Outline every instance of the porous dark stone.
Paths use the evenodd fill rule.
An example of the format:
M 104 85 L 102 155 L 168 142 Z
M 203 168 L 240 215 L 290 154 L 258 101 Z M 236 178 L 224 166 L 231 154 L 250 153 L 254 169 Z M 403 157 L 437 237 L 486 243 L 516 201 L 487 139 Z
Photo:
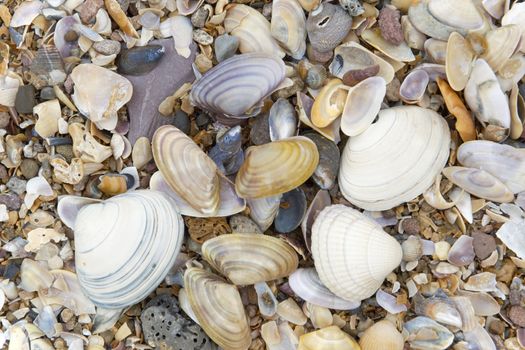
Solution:
M 409 235 L 415 235 L 419 234 L 420 231 L 419 224 L 418 220 L 413 218 L 410 218 L 403 220 L 402 225 L 403 228 L 405 233 Z

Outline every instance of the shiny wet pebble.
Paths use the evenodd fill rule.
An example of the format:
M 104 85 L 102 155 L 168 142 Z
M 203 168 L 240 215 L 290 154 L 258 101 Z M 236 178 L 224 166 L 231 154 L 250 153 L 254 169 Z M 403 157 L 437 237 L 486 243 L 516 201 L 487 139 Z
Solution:
M 186 134 L 189 134 L 190 130 L 190 120 L 187 114 L 181 110 L 177 110 L 174 117 L 172 124 Z
M 203 30 L 199 29 L 197 29 L 193 31 L 193 40 L 198 43 L 202 45 L 211 45 L 213 42 L 213 37 L 209 34 Z
M 191 21 L 194 27 L 199 28 L 205 27 L 204 26 L 209 15 L 209 11 L 208 9 L 204 7 L 200 7 L 191 17 Z
M 153 70 L 160 62 L 165 52 L 165 48 L 160 45 L 149 45 L 141 47 L 135 47 L 131 49 L 122 50 L 118 57 L 117 64 L 119 73 L 127 75 L 143 75 Z
M 233 56 L 236 52 L 239 47 L 239 38 L 226 34 L 216 37 L 214 47 L 215 49 L 215 54 L 218 62 L 222 61 Z

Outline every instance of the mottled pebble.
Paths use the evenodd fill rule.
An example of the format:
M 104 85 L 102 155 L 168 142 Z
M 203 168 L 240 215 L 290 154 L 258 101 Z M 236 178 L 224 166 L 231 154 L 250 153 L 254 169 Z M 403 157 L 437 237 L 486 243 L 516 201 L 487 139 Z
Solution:
M 209 15 L 209 11 L 208 9 L 204 7 L 200 7 L 191 17 L 191 21 L 194 27 L 199 28 L 203 28 Z
M 512 322 L 516 325 L 520 327 L 525 327 L 525 308 L 521 306 L 515 305 L 509 308 L 508 312 L 508 316 Z
M 388 84 L 387 83 L 386 97 L 388 101 L 393 102 L 398 102 L 400 99 L 399 91 L 401 83 L 400 83 L 399 79 L 395 78 Z
M 9 180 L 6 185 L 9 189 L 19 195 L 25 192 L 26 186 L 27 181 L 19 178 L 15 176 L 14 176 L 9 179 Z
M 99 42 L 95 42 L 92 47 L 94 48 L 93 49 L 102 54 L 107 55 L 117 54 L 120 52 L 121 48 L 121 44 L 117 41 L 111 40 L 106 40 L 108 39 Z
M 409 218 L 402 221 L 402 226 L 405 233 L 409 235 L 418 235 L 420 231 L 419 223 L 417 219 L 411 218 Z
M 248 217 L 240 214 L 232 215 L 229 220 L 229 224 L 233 232 L 238 233 L 258 233 L 262 234 L 263 233 L 255 222 Z
M 7 209 L 12 210 L 19 210 L 22 202 L 21 198 L 17 195 L 13 193 L 8 193 L 6 194 L 0 194 L 0 204 L 2 204 L 6 205 Z
M 204 113 L 199 113 L 195 119 L 195 121 L 198 127 L 201 129 L 210 123 L 211 120 L 210 120 L 209 116 Z
M 271 141 L 269 133 L 269 115 L 266 113 L 253 118 L 254 122 L 251 128 L 250 133 L 250 141 L 255 145 L 261 145 L 267 143 Z
M 49 87 L 44 87 L 40 92 L 40 98 L 43 100 L 51 100 L 55 98 L 56 98 L 55 92 L 54 92 L 53 88 L 48 86 Z
M 193 40 L 198 43 L 202 45 L 211 45 L 213 42 L 213 37 L 202 29 L 197 29 L 193 31 Z
M 228 34 L 224 34 L 219 36 L 215 39 L 214 50 L 215 48 L 215 54 L 218 62 L 222 61 L 233 56 L 236 52 L 239 46 L 239 38 L 235 37 Z
M 174 117 L 173 122 L 172 124 L 186 134 L 189 134 L 190 130 L 190 120 L 187 114 L 181 110 L 177 110 Z
M 83 23 L 88 24 L 92 22 L 95 18 L 96 14 L 100 8 L 102 8 L 104 4 L 104 0 L 86 0 L 83 4 L 76 8 L 76 10 L 79 14 L 80 18 Z
M 63 156 L 68 163 L 70 163 L 73 157 L 74 157 L 72 145 L 58 145 L 55 150 L 57 151 L 55 152 Z
M 10 120 L 10 116 L 8 112 L 0 112 L 0 128 L 6 128 L 9 124 Z
M 506 325 L 503 321 L 499 320 L 494 320 L 490 323 L 489 327 L 489 331 L 493 334 L 501 335 L 505 331 Z
M 19 87 L 16 97 L 15 104 L 15 108 L 18 113 L 27 114 L 32 114 L 33 108 L 37 103 L 35 96 L 35 90 L 34 86 L 30 85 L 25 85 Z
M 307 55 L 310 60 L 313 63 L 325 63 L 329 61 L 333 56 L 333 52 L 332 50 L 325 52 L 321 52 L 315 49 L 310 45 L 307 45 Z
M 378 22 L 381 32 L 382 37 L 386 40 L 396 45 L 400 45 L 404 40 L 404 36 L 400 21 L 400 13 L 397 9 L 386 6 L 381 9 L 378 19 Z
M 7 168 L 2 164 L 0 164 L 0 181 L 1 179 L 4 183 L 8 181 L 9 177 L 7 170 Z
M 36 176 L 38 172 L 39 168 L 39 166 L 38 162 L 33 159 L 24 159 L 20 165 L 20 169 L 24 178 L 29 179 L 30 179 Z
M 340 5 L 352 16 L 358 16 L 364 13 L 364 9 L 359 0 L 339 0 Z
M 477 257 L 482 260 L 487 258 L 496 248 L 496 242 L 494 237 L 488 234 L 483 233 L 479 232 L 475 232 L 472 234 L 473 240 L 474 251 Z

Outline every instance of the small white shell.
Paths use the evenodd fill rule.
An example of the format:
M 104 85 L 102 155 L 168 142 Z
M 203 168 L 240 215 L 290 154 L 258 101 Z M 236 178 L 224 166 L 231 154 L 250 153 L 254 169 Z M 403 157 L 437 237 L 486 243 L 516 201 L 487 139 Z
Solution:
M 185 58 L 189 58 L 191 53 L 190 46 L 193 43 L 192 36 L 193 27 L 189 17 L 181 16 L 182 15 L 177 15 L 167 19 L 161 23 L 159 28 L 161 33 L 164 38 L 173 37 L 175 45 L 176 52 L 181 56 Z

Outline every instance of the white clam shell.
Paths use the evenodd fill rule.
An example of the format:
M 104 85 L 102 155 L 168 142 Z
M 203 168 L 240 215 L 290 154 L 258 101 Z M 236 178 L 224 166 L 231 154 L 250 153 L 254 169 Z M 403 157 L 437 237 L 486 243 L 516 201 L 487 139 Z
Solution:
M 505 13 L 501 20 L 501 24 L 504 26 L 510 24 L 516 24 L 520 26 L 521 32 L 521 37 L 519 47 L 520 52 L 525 52 L 525 23 L 524 19 L 525 13 L 525 3 L 521 3 L 515 2 L 509 11 Z
M 322 282 L 336 295 L 350 301 L 360 301 L 373 295 L 381 285 L 385 277 L 400 264 L 402 257 L 402 250 L 400 244 L 392 237 L 383 231 L 380 225 L 356 210 L 342 205 L 332 205 L 324 209 L 317 217 L 312 228 L 312 253 L 317 271 Z
M 193 42 L 192 37 L 192 33 L 193 27 L 189 17 L 178 15 L 169 18 L 161 23 L 159 28 L 163 38 L 173 37 L 174 41 L 174 45 L 177 53 L 184 58 L 188 58 L 191 54 L 190 46 Z
M 483 19 L 476 6 L 473 0 L 465 0 L 461 1 L 449 0 L 428 0 L 428 9 L 432 16 L 441 22 L 456 28 L 460 28 L 468 30 L 479 29 L 483 24 Z
M 404 41 L 398 45 L 393 44 L 383 38 L 378 27 L 374 29 L 368 29 L 363 32 L 361 38 L 366 42 L 372 46 L 380 51 L 388 57 L 394 60 L 404 62 L 411 62 L 415 60 L 415 57 L 408 45 Z
M 525 191 L 525 153 L 522 149 L 517 149 L 511 146 L 490 141 L 480 140 L 476 141 L 470 141 L 463 144 L 458 148 L 457 159 L 462 165 L 473 168 L 482 169 L 501 180 L 514 194 Z
M 262 198 L 252 199 L 247 199 L 246 201 L 250 210 L 250 216 L 263 232 L 267 230 L 272 224 L 277 214 L 279 207 L 282 194 Z
M 451 87 L 456 91 L 460 91 L 464 89 L 466 85 L 472 69 L 472 64 L 474 60 L 475 54 L 467 40 L 457 32 L 454 32 L 449 36 L 447 44 L 445 61 L 446 69 L 446 75 Z
M 96 203 L 100 203 L 101 200 L 85 197 L 76 196 L 70 195 L 60 196 L 57 207 L 57 212 L 62 222 L 67 226 L 71 228 L 74 228 L 75 221 L 79 211 L 83 207 L 90 204 Z
M 441 172 L 448 158 L 449 151 L 450 135 L 447 124 L 439 114 L 431 110 L 413 106 L 405 106 L 380 110 L 378 121 L 361 134 L 349 139 L 342 154 L 339 176 L 339 184 L 344 197 L 353 204 L 361 208 L 372 211 L 386 210 L 416 197 L 430 187 L 437 175 Z
M 525 259 L 525 220 L 521 220 L 520 222 L 516 222 L 510 221 L 506 223 L 496 232 L 496 236 L 510 249 L 521 259 Z
M 494 72 L 499 71 L 514 52 L 520 40 L 521 34 L 520 26 L 514 24 L 510 24 L 489 31 L 486 35 L 487 48 L 481 56 L 490 65 Z
M 291 56 L 297 59 L 301 59 L 304 55 L 306 50 L 306 17 L 302 8 L 297 0 L 275 0 L 272 4 L 271 33 L 274 38 L 282 45 Z
M 75 237 L 75 260 L 78 278 L 84 292 L 96 305 L 110 309 L 122 308 L 139 302 L 155 289 L 169 271 L 175 260 L 182 244 L 184 233 L 184 224 L 174 201 L 160 192 L 148 190 L 140 190 L 127 193 L 113 197 L 103 202 L 85 206 L 80 209 L 74 225 Z

